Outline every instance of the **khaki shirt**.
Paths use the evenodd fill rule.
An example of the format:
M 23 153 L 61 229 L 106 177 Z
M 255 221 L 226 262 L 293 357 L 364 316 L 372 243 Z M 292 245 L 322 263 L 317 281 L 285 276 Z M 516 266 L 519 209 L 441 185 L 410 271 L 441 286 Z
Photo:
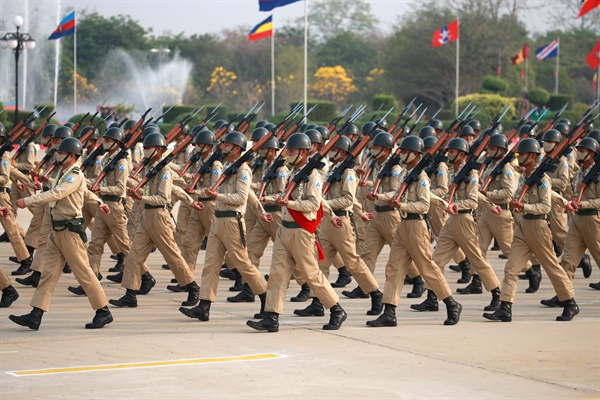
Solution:
M 580 209 L 595 209 L 600 210 L 600 182 L 595 182 L 591 181 L 587 186 L 583 192 L 580 200 L 581 204 Z M 583 178 L 594 165 L 593 163 L 589 168 L 584 171 L 580 168 L 575 174 L 574 185 L 575 190 L 577 190 Z
M 30 171 L 34 169 L 36 165 L 37 157 L 37 148 L 33 142 L 28 144 L 27 148 L 16 158 L 14 165 L 15 168 L 19 170 L 25 170 Z
M 474 168 L 469 175 L 469 180 L 468 184 L 463 181 L 459 183 L 454 195 L 453 201 L 452 202 L 458 205 L 458 210 L 467 210 L 469 209 L 474 210 L 478 207 L 479 187 L 478 171 Z M 449 167 L 449 182 L 453 182 L 456 173 L 458 173 L 464 166 L 464 162 L 460 167 L 458 172 L 455 172 L 452 163 Z
M 290 173 L 287 167 L 284 165 L 277 169 L 277 177 L 269 182 L 266 186 L 263 195 L 264 199 L 263 204 L 268 205 L 274 205 L 276 200 L 282 195 L 285 191 L 286 184 Z M 269 170 L 272 164 L 268 164 L 263 169 L 263 174 L 260 179 L 261 183 L 263 178 Z
M 431 193 L 441 198 L 445 197 L 448 191 L 449 182 L 448 181 L 448 166 L 444 162 L 440 162 L 438 166 L 438 170 L 436 174 L 431 174 L 429 177 L 431 184 Z
M 328 207 L 335 211 L 339 210 L 352 211 L 354 207 L 355 200 L 355 196 L 358 180 L 356 173 L 353 169 L 349 168 L 343 172 L 341 181 L 332 183 L 325 197 L 325 201 Z
M 142 142 L 137 142 L 133 147 L 133 149 L 131 155 L 131 159 L 133 166 L 137 165 L 142 161 L 143 157 L 143 146 Z
M 311 172 L 311 173 L 307 182 L 301 181 L 293 190 L 287 206 L 282 208 L 282 220 L 285 221 L 294 221 L 287 208 L 302 212 L 308 220 L 315 220 L 317 212 L 320 207 L 322 199 L 322 180 L 320 172 L 316 169 Z M 290 181 L 296 175 L 298 171 L 292 171 L 293 175 L 290 177 Z
M 102 160 L 105 154 L 99 156 L 98 155 L 94 161 L 93 167 L 86 168 L 83 172 L 85 178 L 88 185 L 92 185 L 95 181 L 99 174 L 102 170 Z M 89 152 L 85 148 L 82 155 L 79 159 L 84 160 L 89 156 Z M 92 150 L 93 151 L 96 149 Z
M 552 190 L 560 194 L 566 189 L 570 181 L 570 168 L 568 163 L 566 157 L 560 157 L 554 164 L 556 167 L 556 171 L 548 172 L 547 174 L 550 180 L 552 186 Z
M 244 214 L 252 177 L 251 168 L 247 163 L 243 163 L 238 169 L 237 173 L 231 176 L 219 186 L 216 199 L 215 210 L 218 211 L 235 211 Z M 203 197 L 207 197 L 205 194 Z
M 141 199 L 142 203 L 154 206 L 167 206 L 171 201 L 171 194 L 173 183 L 172 172 L 169 166 L 167 165 L 152 178 L 144 187 L 144 194 Z M 160 160 L 158 160 L 154 165 L 148 165 L 145 169 L 144 174 L 148 173 Z
M 127 156 L 119 160 L 112 171 L 109 172 L 101 182 L 100 191 L 101 195 L 106 195 L 117 196 L 123 198 L 126 196 L 126 186 L 130 172 L 129 153 Z M 120 151 L 116 151 L 111 157 L 107 153 L 101 161 L 101 169 L 105 168 Z
M 509 162 L 504 167 L 502 173 L 496 176 L 489 184 L 486 197 L 495 204 L 508 204 L 513 198 L 517 177 L 513 167 Z M 492 162 L 486 169 L 481 178 L 484 183 L 502 159 L 499 160 Z
M 377 192 L 378 196 L 375 202 L 375 206 L 388 206 L 388 202 L 394 195 L 397 191 L 406 174 L 406 170 L 399 165 L 395 165 L 391 170 L 391 175 L 382 179 Z M 372 175 L 374 182 L 383 167 L 383 165 L 378 162 L 373 169 Z
M 4 152 L 0 161 L 0 187 L 6 188 L 10 185 L 11 167 L 11 153 L 7 151 L 8 152 Z
M 524 205 L 523 212 L 525 214 L 548 214 L 551 210 L 551 195 L 552 191 L 551 182 L 548 176 L 545 173 L 542 178 L 542 185 L 537 185 L 535 184 L 530 187 L 523 197 L 522 201 Z M 517 193 L 519 193 L 526 177 L 524 172 L 520 177 Z
M 430 198 L 431 194 L 430 187 L 430 181 L 425 171 L 422 171 L 418 181 L 410 183 L 400 199 L 400 208 L 401 216 L 405 217 L 406 213 L 425 214 L 429 211 L 430 205 Z M 407 172 L 409 173 L 413 170 Z

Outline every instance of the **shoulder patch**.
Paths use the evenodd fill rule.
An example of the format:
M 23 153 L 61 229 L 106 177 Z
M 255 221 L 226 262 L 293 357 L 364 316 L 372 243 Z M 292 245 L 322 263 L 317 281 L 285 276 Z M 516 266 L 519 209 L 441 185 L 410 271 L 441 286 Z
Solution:
M 215 175 L 219 175 L 220 171 L 219 173 L 219 170 L 214 170 L 213 173 Z
M 118 170 L 123 171 L 126 169 L 125 166 L 122 165 L 118 167 Z
M 393 171 L 393 176 L 395 177 L 399 176 L 399 172 L 395 171 L 394 173 Z
M 70 176 L 68 176 L 64 179 L 68 182 L 72 183 L 76 180 L 73 177 L 69 175 Z
M 444 171 L 443 170 L 439 170 L 441 171 L 438 171 L 438 176 L 443 176 L 444 175 Z
M 350 176 L 347 177 L 347 180 L 352 181 L 354 180 L 354 177 L 350 175 Z
M 165 173 L 165 174 L 162 175 L 162 179 L 164 180 L 168 180 L 169 179 L 169 175 Z
M 140 151 L 137 149 L 135 149 L 134 152 L 134 154 L 140 154 Z
M 566 162 L 563 166 L 563 168 L 569 168 L 569 166 Z
M 506 176 L 512 176 L 513 174 L 514 173 L 510 170 L 509 169 L 506 173 Z
M 423 187 L 427 186 L 427 182 L 425 181 L 421 181 L 420 184 L 420 186 L 424 186 Z
M 568 158 L 571 158 L 572 156 L 572 152 L 571 152 L 565 156 Z
M 539 187 L 543 189 L 544 189 L 548 188 L 548 184 L 549 183 L 545 182 Z
M 30 148 L 29 151 L 30 153 L 34 153 L 35 149 L 34 148 Z
M 95 163 L 98 165 L 100 165 L 102 162 L 103 161 L 99 159 L 98 161 L 97 159 Z
M 286 178 L 286 174 L 282 172 L 281 171 L 278 175 L 279 178 Z
M 471 181 L 471 183 L 476 184 L 478 183 L 478 178 L 472 178 Z
M 3 160 L 2 162 L 2 166 L 7 166 L 9 164 L 7 160 Z
M 316 187 L 320 187 L 321 186 L 321 182 L 319 181 L 318 180 L 315 184 Z
M 248 179 L 248 175 L 246 174 L 242 174 L 242 177 L 241 178 L 243 181 L 247 181 Z

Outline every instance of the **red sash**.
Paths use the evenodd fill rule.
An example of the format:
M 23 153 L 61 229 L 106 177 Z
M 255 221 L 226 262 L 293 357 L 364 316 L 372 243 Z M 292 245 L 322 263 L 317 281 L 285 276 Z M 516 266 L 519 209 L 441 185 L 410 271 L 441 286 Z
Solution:
M 313 234 L 315 233 L 324 215 L 323 208 L 322 204 L 320 204 L 315 220 L 311 220 L 306 217 L 303 212 L 287 208 L 288 211 L 296 223 L 303 229 Z M 318 240 L 315 238 L 316 245 L 318 254 L 318 260 L 322 262 L 325 258 L 324 253 Z M 292 196 L 289 198 L 293 200 Z

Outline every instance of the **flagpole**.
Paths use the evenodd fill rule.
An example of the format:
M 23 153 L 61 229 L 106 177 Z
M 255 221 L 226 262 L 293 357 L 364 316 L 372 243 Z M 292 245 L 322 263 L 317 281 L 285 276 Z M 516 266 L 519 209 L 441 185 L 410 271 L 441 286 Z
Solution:
M 274 26 L 273 26 L 271 38 L 271 105 L 272 111 L 271 115 L 274 116 L 275 114 L 275 49 L 274 45 L 275 33 Z
M 307 110 L 307 73 L 308 68 L 307 63 L 308 54 L 307 50 L 308 38 L 308 17 L 307 13 L 308 7 L 308 0 L 305 0 L 304 3 L 305 4 L 304 11 L 305 12 L 304 19 L 304 77 L 304 114 L 306 114 Z
M 459 48 L 460 37 L 457 37 L 456 44 L 456 78 L 455 99 L 455 115 L 458 116 L 459 112 L 459 106 L 458 102 L 459 96 L 459 66 L 460 66 L 459 62 L 460 46 Z M 458 24 L 460 27 L 460 23 L 458 20 Z
M 597 99 L 600 99 L 600 64 L 598 64 L 597 71 L 596 89 L 597 93 Z
M 555 89 L 555 93 L 558 93 L 559 83 L 559 68 L 560 48 L 560 38 L 558 38 L 557 54 L 556 61 L 556 70 Z
M 528 84 L 528 64 L 529 54 L 527 54 L 527 57 L 525 59 L 525 64 L 526 62 L 525 69 L 525 89 L 527 92 Z
M 59 40 L 55 40 L 55 59 L 54 90 L 53 103 L 56 108 L 57 104 L 57 93 L 58 81 L 59 59 Z M 57 5 L 57 27 L 60 23 L 60 1 Z
M 74 115 L 78 114 L 77 113 L 77 81 L 76 83 L 77 75 L 77 51 L 76 38 L 76 34 L 77 28 L 75 23 L 74 30 L 74 74 L 73 78 L 74 82 L 74 94 L 73 98 L 74 102 Z

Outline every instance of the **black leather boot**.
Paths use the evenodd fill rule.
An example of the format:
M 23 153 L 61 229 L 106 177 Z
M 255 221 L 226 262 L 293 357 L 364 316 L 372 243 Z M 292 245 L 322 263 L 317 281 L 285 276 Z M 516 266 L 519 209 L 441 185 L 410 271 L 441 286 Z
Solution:
M 127 289 L 125 295 L 119 299 L 115 300 L 109 300 L 109 303 L 118 307 L 128 307 L 133 308 L 137 307 L 137 302 L 136 291 L 131 289 Z
M 600 282 L 596 283 L 591 283 L 590 282 L 589 287 L 597 290 L 600 290 Z
M 69 286 L 68 289 L 70 292 L 76 295 L 81 296 L 86 296 L 86 294 L 82 287 L 83 286 Z
M 111 254 L 109 258 L 116 261 L 118 258 L 116 254 Z
M 310 288 L 308 284 L 302 284 L 300 292 L 296 296 L 291 298 L 290 301 L 293 302 L 304 302 L 309 300 L 310 296 Z
M 222 269 L 220 270 L 219 275 L 221 277 L 226 278 L 230 280 L 235 280 L 235 271 L 234 273 L 232 269 L 231 271 L 225 263 L 222 264 Z
M 65 263 L 63 267 L 63 268 L 62 272 L 66 274 L 68 274 L 72 273 L 72 271 L 68 263 Z
M 462 305 L 457 302 L 450 296 L 443 300 L 444 304 L 445 303 L 447 311 L 447 318 L 444 322 L 444 325 L 456 325 L 459 321 L 462 310 Z
M 550 299 L 546 300 L 545 299 L 540 301 L 541 304 L 545 306 L 553 308 L 560 307 L 564 307 L 564 304 L 558 300 L 558 298 L 556 295 Z
M 492 313 L 483 313 L 483 317 L 489 320 L 495 321 L 510 322 L 512 321 L 512 303 L 508 302 L 502 301 L 499 309 Z
M 438 300 L 435 294 L 432 290 L 427 290 L 427 297 L 425 301 L 419 304 L 414 304 L 410 306 L 410 308 L 419 311 L 438 311 L 439 309 Z
M 149 272 L 147 272 L 141 276 L 141 283 L 140 288 L 137 292 L 137 294 L 142 295 L 147 295 L 155 285 L 156 281 L 153 277 Z
M 397 326 L 397 321 L 395 312 L 396 306 L 389 304 L 384 304 L 384 310 L 382 314 L 375 320 L 367 321 L 366 325 L 373 327 L 393 327 Z
M 347 297 L 352 299 L 361 298 L 368 298 L 369 296 L 370 295 L 364 293 L 360 287 L 361 286 L 357 286 L 356 288 L 351 291 L 343 291 L 342 294 Z
M 405 275 L 404 280 L 404 285 L 410 285 L 414 284 L 414 282 L 412 278 L 411 278 L 407 275 Z
M 37 287 L 39 283 L 41 277 L 41 273 L 37 271 L 33 271 L 28 277 L 24 278 L 16 278 L 15 281 L 23 285 L 28 286 Z
M 26 247 L 29 253 L 29 258 L 31 258 L 32 259 L 35 249 L 34 247 L 27 245 L 26 246 Z M 21 263 L 16 256 L 11 256 L 10 258 L 9 256 L 9 261 L 10 261 L 14 263 L 19 264 Z
M 255 296 L 252 290 L 248 284 L 247 283 L 243 283 L 243 290 L 238 293 L 237 295 L 230 297 L 226 298 L 228 302 L 238 303 L 243 302 L 254 302 L 255 300 Z
M 264 316 L 264 311 L 266 300 L 266 291 L 265 293 L 258 295 L 261 305 L 259 313 L 254 314 L 254 319 L 263 319 L 265 315 Z
M 457 289 L 457 293 L 462 294 L 481 294 L 482 292 L 482 284 L 479 276 L 475 274 L 473 275 L 472 276 L 472 281 L 469 285 L 464 288 L 459 288 Z
M 333 283 L 331 285 L 332 287 L 337 288 L 344 287 L 351 283 L 352 279 L 351 275 L 346 267 L 347 266 L 343 266 L 338 269 L 338 276 L 337 280 Z
M 320 301 L 317 297 L 314 297 L 311 304 L 306 307 L 307 308 L 301 309 L 297 309 L 293 311 L 294 314 L 300 316 L 304 317 L 317 316 L 324 316 L 324 308 Z
M 19 295 L 12 285 L 9 285 L 9 286 L 2 290 L 2 296 L 0 300 L 0 308 L 5 308 L 9 307 L 12 303 L 18 299 Z
M 200 249 L 202 250 L 206 250 L 207 244 L 207 237 L 205 236 L 201 244 L 201 248 Z
M 117 262 L 114 267 L 109 268 L 108 272 L 119 272 L 123 270 L 124 266 L 124 261 L 125 257 L 123 253 L 119 253 L 115 256 L 117 256 Z
M 526 270 L 526 275 L 529 281 L 529 287 L 524 291 L 527 293 L 536 293 L 539 288 L 542 278 L 541 269 L 540 265 L 533 265 L 527 272 Z
M 580 262 L 578 266 L 578 268 L 582 268 L 584 278 L 586 278 L 586 279 L 590 277 L 592 272 L 592 268 L 591 259 L 589 254 L 584 254 L 584 255 Z
M 472 276 L 470 271 L 471 267 L 470 263 L 468 259 L 465 259 L 459 263 L 460 270 L 461 274 L 461 278 L 457 280 L 457 283 L 467 283 L 471 280 L 471 276 Z
M 579 314 L 580 310 L 574 299 L 570 299 L 563 302 L 564 307 L 562 315 L 556 317 L 557 322 L 558 321 L 571 321 L 575 316 Z
M 413 279 L 413 288 L 411 292 L 407 294 L 407 298 L 420 298 L 425 291 L 424 285 L 424 281 L 420 275 L 414 278 Z
M 261 331 L 274 332 L 278 332 L 279 325 L 278 324 L 278 318 L 279 314 L 272 312 L 264 312 L 264 317 L 259 321 L 254 321 L 250 320 L 246 322 L 246 325 L 256 330 Z
M 495 251 L 499 251 L 501 249 L 497 240 L 494 237 L 494 240 L 492 248 L 489 250 Z
M 199 305 L 190 309 L 182 307 L 179 308 L 179 311 L 190 318 L 196 318 L 202 321 L 208 321 L 209 319 L 210 310 L 211 306 L 211 302 L 207 300 L 200 300 Z
M 24 275 L 28 274 L 31 270 L 30 268 L 31 264 L 31 256 L 29 259 L 23 260 L 17 270 L 12 271 L 11 274 L 13 276 L 17 276 Z
M 378 315 L 382 312 L 383 308 L 383 305 L 382 300 L 383 294 L 380 290 L 376 290 L 368 294 L 371 296 L 371 309 L 367 311 L 367 315 Z
M 114 275 L 108 275 L 106 278 L 111 281 L 117 283 L 121 283 L 123 278 L 123 271 L 120 272 Z
M 347 318 L 347 314 L 339 304 L 340 303 L 336 303 L 330 310 L 330 319 L 328 324 L 323 325 L 323 330 L 338 330 L 346 319 Z
M 194 306 L 198 304 L 199 298 L 199 293 L 200 289 L 196 282 L 194 281 L 185 286 L 188 293 L 188 295 L 187 300 L 181 303 L 182 306 Z
M 99 329 L 112 322 L 113 322 L 113 318 L 107 306 L 105 306 L 97 310 L 92 322 L 85 325 L 85 329 Z
M 488 306 L 484 307 L 484 311 L 497 311 L 500 307 L 500 289 L 499 287 L 494 289 L 491 292 L 492 296 L 492 300 Z
M 236 269 L 232 269 L 235 275 L 235 282 L 233 286 L 229 288 L 229 291 L 233 292 L 237 292 L 242 291 L 244 287 L 243 285 L 243 281 L 241 273 Z
M 1 235 L 0 236 L 0 242 L 9 242 L 9 240 L 8 236 L 6 232 L 5 232 Z
M 34 330 L 38 330 L 41 323 L 42 318 L 44 311 L 34 306 L 32 310 L 29 314 L 21 315 L 23 316 L 10 315 L 9 319 L 19 325 L 28 327 Z
M 162 264 L 161 268 L 164 269 L 169 270 L 171 269 L 169 265 L 167 264 Z

